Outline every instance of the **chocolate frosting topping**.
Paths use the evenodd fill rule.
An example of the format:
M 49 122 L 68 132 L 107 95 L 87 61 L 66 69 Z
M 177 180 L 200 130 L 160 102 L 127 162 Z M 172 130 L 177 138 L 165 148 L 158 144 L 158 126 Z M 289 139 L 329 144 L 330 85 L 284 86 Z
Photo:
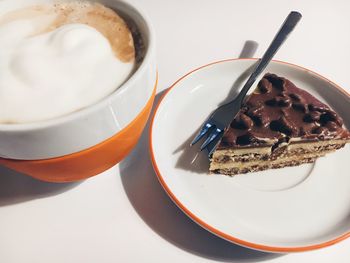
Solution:
M 239 113 L 235 117 L 230 126 L 226 131 L 218 147 L 218 148 L 255 146 L 254 147 L 273 145 L 282 142 L 289 142 L 291 138 L 301 141 L 321 140 L 339 138 L 350 139 L 350 132 L 343 125 L 343 121 L 340 116 L 326 105 L 307 92 L 296 87 L 291 81 L 273 74 L 268 73 L 263 77 L 255 91 L 247 98 Z

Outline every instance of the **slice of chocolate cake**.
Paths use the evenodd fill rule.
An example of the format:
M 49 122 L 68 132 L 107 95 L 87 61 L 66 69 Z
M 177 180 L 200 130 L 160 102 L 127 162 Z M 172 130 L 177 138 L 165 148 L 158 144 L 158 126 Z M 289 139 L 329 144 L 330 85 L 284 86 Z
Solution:
M 350 132 L 344 127 L 341 117 L 326 105 L 307 92 L 296 87 L 291 81 L 273 74 L 266 74 L 259 83 L 257 89 L 250 95 L 225 133 L 211 159 L 210 172 L 231 175 L 282 167 L 291 166 L 314 162 L 317 158 L 341 148 L 350 140 Z

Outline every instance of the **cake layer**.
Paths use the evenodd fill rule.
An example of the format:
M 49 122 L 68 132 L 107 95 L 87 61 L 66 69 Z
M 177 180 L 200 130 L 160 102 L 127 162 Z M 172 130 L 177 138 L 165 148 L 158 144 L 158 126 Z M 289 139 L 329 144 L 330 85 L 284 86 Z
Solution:
M 222 169 L 233 168 L 244 168 L 252 166 L 259 165 L 262 163 L 265 164 L 266 162 L 271 163 L 275 163 L 280 162 L 282 163 L 289 160 L 297 160 L 305 158 L 316 158 L 322 156 L 323 156 L 328 153 L 335 151 L 333 150 L 328 150 L 330 151 L 326 151 L 318 153 L 310 153 L 295 155 L 285 156 L 275 159 L 267 159 L 263 160 L 263 159 L 258 160 L 244 161 L 243 162 L 235 161 L 231 160 L 226 162 L 213 162 L 211 165 L 210 170 Z
M 318 158 L 316 157 L 312 158 L 307 158 L 295 160 L 290 160 L 283 162 L 277 161 L 272 163 L 268 161 L 265 161 L 265 162 L 258 165 L 240 168 L 235 167 L 219 168 L 210 171 L 213 173 L 222 174 L 232 176 L 239 174 L 244 174 L 250 172 L 256 172 L 270 169 L 274 169 L 286 167 L 296 166 L 307 163 L 312 163 Z
M 240 156 L 236 155 L 229 155 L 229 151 L 226 150 L 221 156 L 218 151 L 210 163 L 210 171 L 214 173 L 218 173 L 230 175 L 255 171 L 260 171 L 273 168 L 280 168 L 288 166 L 294 166 L 299 164 L 312 162 L 316 160 L 316 158 L 324 156 L 325 154 L 333 152 L 343 147 L 347 141 L 343 140 L 333 140 L 329 141 L 322 141 L 310 143 L 295 143 L 276 150 L 268 155 L 264 155 L 244 154 Z M 230 154 L 235 154 L 232 150 Z
M 336 150 L 342 148 L 349 141 L 345 140 L 328 140 L 326 141 L 318 141 L 305 143 L 303 142 L 296 142 L 289 144 L 281 145 L 273 150 L 272 151 L 272 147 L 239 149 L 226 149 L 218 150 L 214 153 L 212 158 L 212 162 L 218 162 L 223 163 L 231 161 L 240 162 L 246 162 L 254 160 L 261 160 L 274 159 L 278 157 L 287 156 L 292 156 L 298 154 L 313 153 L 323 151 L 332 150 Z
M 253 152 L 251 148 L 247 149 L 241 149 L 235 150 L 225 149 L 217 150 L 213 155 L 211 160 L 214 161 L 221 162 L 225 162 L 229 160 L 241 161 L 253 159 L 266 159 L 271 153 L 271 147 L 266 147 L 262 148 L 256 148 Z
M 294 166 L 306 163 L 311 163 L 315 161 L 319 157 L 321 157 L 328 153 L 335 151 L 336 150 L 329 150 L 318 153 L 311 154 L 311 153 L 292 156 L 281 157 L 274 160 L 258 160 L 247 162 L 235 162 L 233 161 L 225 163 L 217 163 L 213 162 L 210 167 L 210 171 L 214 173 L 224 174 L 229 175 L 244 174 L 244 173 L 260 171 L 270 169 L 281 168 L 289 166 Z

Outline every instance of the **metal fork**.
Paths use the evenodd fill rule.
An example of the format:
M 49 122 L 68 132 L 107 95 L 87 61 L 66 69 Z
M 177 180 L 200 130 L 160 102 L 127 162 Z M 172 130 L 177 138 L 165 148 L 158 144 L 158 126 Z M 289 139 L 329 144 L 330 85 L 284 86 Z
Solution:
M 232 120 L 232 116 L 236 116 L 240 109 L 244 101 L 245 96 L 253 84 L 269 63 L 284 42 L 300 20 L 302 16 L 299 12 L 293 11 L 292 10 L 285 20 L 280 29 L 268 48 L 262 58 L 258 60 L 255 68 L 253 72 L 250 76 L 238 95 L 230 102 L 217 108 L 215 111 L 204 124 L 199 132 L 190 144 L 191 146 L 197 143 L 203 136 L 208 135 L 208 137 L 200 147 L 201 151 L 207 148 L 210 156 L 212 155 L 219 141 L 222 137 L 226 128 Z

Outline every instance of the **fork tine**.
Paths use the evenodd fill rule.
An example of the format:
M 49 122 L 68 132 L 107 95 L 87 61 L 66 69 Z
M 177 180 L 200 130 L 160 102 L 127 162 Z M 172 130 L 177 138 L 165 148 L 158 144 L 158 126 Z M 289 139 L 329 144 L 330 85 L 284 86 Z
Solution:
M 191 146 L 192 146 L 198 142 L 209 130 L 209 129 L 213 127 L 213 125 L 209 123 L 206 123 L 201 129 L 194 139 L 193 140 L 190 145 Z
M 212 131 L 208 137 L 202 145 L 200 149 L 201 151 L 207 147 L 211 142 L 217 138 L 217 137 L 222 131 L 221 129 L 217 128 L 213 131 Z

